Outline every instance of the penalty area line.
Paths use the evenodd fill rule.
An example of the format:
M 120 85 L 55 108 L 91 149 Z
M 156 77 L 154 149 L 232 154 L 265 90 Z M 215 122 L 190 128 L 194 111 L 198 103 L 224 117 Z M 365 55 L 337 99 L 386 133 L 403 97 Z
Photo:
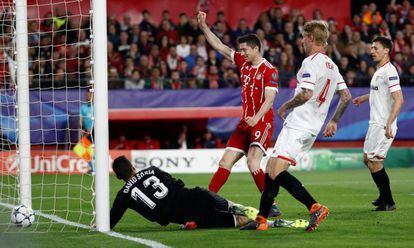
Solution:
M 156 248 L 169 248 L 169 246 L 167 246 L 161 243 L 151 240 L 135 237 L 130 236 L 119 233 L 112 231 L 108 231 L 110 232 L 98 232 L 112 237 L 114 237 L 124 239 L 145 245 L 149 247 Z M 44 217 L 56 222 L 71 226 L 89 230 L 93 230 L 90 226 L 78 223 L 73 222 L 54 215 L 45 214 L 34 210 L 35 214 L 36 215 Z M 16 206 L 9 204 L 0 202 L 0 205 L 8 208 L 12 209 Z

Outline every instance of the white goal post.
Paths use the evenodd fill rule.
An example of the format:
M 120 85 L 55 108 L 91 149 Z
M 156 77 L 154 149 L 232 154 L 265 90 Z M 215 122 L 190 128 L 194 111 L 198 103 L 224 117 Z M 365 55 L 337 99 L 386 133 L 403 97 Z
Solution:
M 110 231 L 109 220 L 109 153 L 108 120 L 108 100 L 107 77 L 107 60 L 106 5 L 106 0 L 92 0 L 90 14 L 92 18 L 91 33 L 90 39 L 92 44 L 92 57 L 90 62 L 93 65 L 91 82 L 94 95 L 94 102 L 99 103 L 94 105 L 94 143 L 95 153 L 94 157 L 95 177 L 95 214 L 96 227 L 98 231 L 105 232 Z M 27 0 L 15 0 L 16 22 L 16 51 L 15 55 L 16 59 L 16 64 L 18 105 L 17 107 L 18 117 L 17 121 L 18 125 L 18 150 L 16 150 L 19 163 L 19 180 L 20 203 L 28 206 L 32 206 L 31 159 L 30 116 L 29 83 L 28 27 L 27 4 Z M 72 2 L 78 1 L 79 2 L 83 0 L 72 0 Z M 51 4 L 57 0 L 50 0 Z

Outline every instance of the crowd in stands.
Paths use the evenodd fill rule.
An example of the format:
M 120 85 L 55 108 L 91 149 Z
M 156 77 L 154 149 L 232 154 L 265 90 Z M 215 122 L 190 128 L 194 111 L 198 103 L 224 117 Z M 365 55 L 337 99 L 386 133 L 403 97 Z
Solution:
M 122 132 L 118 134 L 116 139 L 111 139 L 109 145 L 110 149 L 117 150 L 132 150 L 136 149 L 140 150 L 163 149 L 195 149 L 224 148 L 225 145 L 220 138 L 216 137 L 211 131 L 207 130 L 198 134 L 195 138 L 188 134 L 187 127 L 183 126 L 181 131 L 178 134 L 176 138 L 172 139 L 165 138 L 161 139 L 154 137 L 148 132 L 144 134 L 142 139 L 135 139 L 127 138 L 128 135 Z
M 178 22 L 173 22 L 167 9 L 163 11 L 161 21 L 154 23 L 149 10 L 143 10 L 141 23 L 133 23 L 129 14 L 124 15 L 123 20 L 119 21 L 115 14 L 110 14 L 107 21 L 108 75 L 110 88 L 140 89 L 229 88 L 240 87 L 240 82 L 237 69 L 231 62 L 212 49 L 207 43 L 205 37 L 199 29 L 195 16 L 189 16 L 185 13 L 180 13 Z M 368 86 L 375 69 L 370 53 L 371 41 L 374 36 L 381 35 L 391 37 L 394 42 L 394 48 L 392 52 L 392 63 L 396 66 L 404 85 L 414 85 L 414 9 L 409 0 L 404 0 L 401 5 L 391 1 L 382 12 L 378 11 L 375 3 L 363 4 L 359 14 L 354 14 L 349 22 L 339 29 L 338 22 L 316 8 L 313 12 L 313 19 L 327 21 L 329 25 L 330 35 L 326 52 L 337 64 L 348 85 L 353 87 Z M 40 20 L 28 20 L 29 42 L 29 69 L 31 86 L 44 88 L 86 85 L 91 77 L 91 61 L 90 20 L 88 16 L 72 15 L 57 7 L 53 14 L 49 13 Z M 230 27 L 224 12 L 218 12 L 215 20 L 211 25 L 213 32 L 227 45 L 237 50 L 237 37 L 249 33 L 256 33 L 262 40 L 264 57 L 277 67 L 280 73 L 281 87 L 296 87 L 295 75 L 305 55 L 301 43 L 301 33 L 306 19 L 298 9 L 290 9 L 289 14 L 284 14 L 280 8 L 271 8 L 260 14 L 253 26 L 249 26 L 246 19 L 240 19 L 236 27 Z M 1 47 L 4 51 L 11 41 L 12 25 L 7 25 L 6 18 L 11 13 L 5 12 L 0 15 L 3 21 Z M 0 57 L 3 64 L 0 71 L 3 82 L 8 69 L 6 56 L 13 57 L 11 48 Z
M 114 14 L 108 17 L 108 55 L 110 87 L 115 88 L 138 89 L 226 88 L 239 87 L 240 83 L 237 70 L 231 62 L 216 52 L 207 44 L 206 39 L 198 27 L 194 16 L 190 17 L 182 12 L 177 23 L 171 20 L 169 10 L 164 10 L 160 23 L 152 23 L 150 11 L 144 10 L 142 23 L 131 23 L 130 15 L 125 15 L 121 23 Z M 350 23 L 339 29 L 335 19 L 328 19 L 330 35 L 326 52 L 337 64 L 348 85 L 354 87 L 367 87 L 375 70 L 375 66 L 370 55 L 371 41 L 374 36 L 381 35 L 391 37 L 394 42 L 394 48 L 392 52 L 392 63 L 396 66 L 404 85 L 414 85 L 414 9 L 407 0 L 400 5 L 393 3 L 387 5 L 385 12 L 379 12 L 375 3 L 363 5 L 360 13 L 353 15 Z M 306 19 L 298 9 L 291 9 L 289 15 L 283 15 L 281 8 L 271 8 L 260 14 L 254 25 L 250 27 L 245 19 L 240 19 L 236 27 L 232 28 L 226 21 L 225 13 L 218 11 L 215 23 L 211 23 L 212 30 L 225 44 L 235 49 L 237 48 L 237 37 L 249 33 L 255 33 L 262 39 L 264 57 L 277 67 L 280 73 L 281 87 L 296 87 L 295 74 L 305 56 L 301 43 L 301 33 Z M 313 19 L 324 19 L 324 13 L 317 9 L 313 13 Z

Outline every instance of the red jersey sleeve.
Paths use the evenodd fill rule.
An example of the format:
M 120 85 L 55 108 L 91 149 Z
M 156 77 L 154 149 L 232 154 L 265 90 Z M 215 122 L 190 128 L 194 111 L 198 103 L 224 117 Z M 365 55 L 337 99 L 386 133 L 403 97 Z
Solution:
M 239 70 L 240 70 L 243 65 L 246 61 L 244 57 L 238 52 L 232 51 L 231 58 L 233 63 L 235 63 Z
M 270 89 L 278 91 L 279 81 L 279 74 L 276 68 L 268 68 L 268 70 L 266 70 L 264 77 L 264 81 L 265 89 Z

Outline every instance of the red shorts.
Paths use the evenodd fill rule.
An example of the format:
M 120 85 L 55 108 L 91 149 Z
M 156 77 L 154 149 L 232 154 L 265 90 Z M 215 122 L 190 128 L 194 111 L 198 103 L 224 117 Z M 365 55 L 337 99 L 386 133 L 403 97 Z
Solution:
M 260 147 L 265 154 L 267 149 L 271 142 L 273 130 L 273 123 L 269 122 L 260 122 L 253 127 L 251 127 L 244 121 L 240 121 L 236 129 L 230 138 L 227 144 L 226 148 L 241 152 L 247 154 L 248 150 L 251 145 L 256 145 Z

